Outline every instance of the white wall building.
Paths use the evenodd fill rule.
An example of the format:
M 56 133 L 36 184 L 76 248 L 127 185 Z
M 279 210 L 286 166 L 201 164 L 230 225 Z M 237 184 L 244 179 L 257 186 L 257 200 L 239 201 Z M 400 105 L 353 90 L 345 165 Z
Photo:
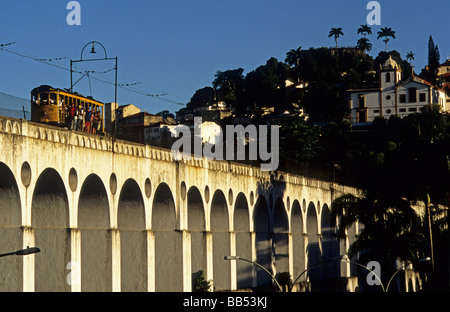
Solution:
M 420 112 L 424 107 L 432 104 L 436 104 L 440 106 L 441 110 L 446 110 L 444 90 L 440 89 L 428 82 L 415 76 L 411 76 L 402 81 L 402 73 L 399 65 L 390 57 L 380 68 L 380 75 L 379 87 L 375 88 L 352 89 L 347 91 L 350 93 L 349 105 L 350 111 L 350 116 L 352 124 L 359 123 L 372 122 L 377 115 L 388 119 L 391 115 L 396 115 L 402 118 L 412 113 Z

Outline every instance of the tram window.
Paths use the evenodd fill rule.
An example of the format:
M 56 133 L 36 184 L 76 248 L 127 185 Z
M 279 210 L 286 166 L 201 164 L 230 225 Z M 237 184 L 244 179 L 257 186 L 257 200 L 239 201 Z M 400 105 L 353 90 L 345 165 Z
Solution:
M 39 94 L 39 99 L 40 105 L 48 105 L 48 94 L 46 93 L 42 94 Z
M 50 96 L 50 104 L 52 105 L 56 105 L 57 103 L 57 94 L 53 93 L 51 93 Z

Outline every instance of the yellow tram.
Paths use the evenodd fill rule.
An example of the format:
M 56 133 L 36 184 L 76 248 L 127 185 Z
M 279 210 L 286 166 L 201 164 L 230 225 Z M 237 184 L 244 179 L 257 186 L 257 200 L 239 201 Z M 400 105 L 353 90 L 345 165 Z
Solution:
M 85 97 L 76 93 L 72 93 L 64 90 L 51 87 L 52 86 L 43 85 L 36 88 L 31 91 L 31 120 L 35 122 L 45 123 L 59 126 L 70 127 L 71 118 L 71 108 L 89 110 L 98 117 L 96 121 L 98 125 L 97 131 L 104 132 L 104 104 L 89 97 Z

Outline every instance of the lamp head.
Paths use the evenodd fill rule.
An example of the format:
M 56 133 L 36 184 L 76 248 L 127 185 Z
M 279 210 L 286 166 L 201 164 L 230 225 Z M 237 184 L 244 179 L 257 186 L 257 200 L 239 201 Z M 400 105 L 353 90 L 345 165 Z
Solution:
M 40 249 L 36 247 L 32 247 L 32 248 L 27 247 L 27 249 L 20 250 L 15 253 L 16 255 L 23 256 L 40 252 Z

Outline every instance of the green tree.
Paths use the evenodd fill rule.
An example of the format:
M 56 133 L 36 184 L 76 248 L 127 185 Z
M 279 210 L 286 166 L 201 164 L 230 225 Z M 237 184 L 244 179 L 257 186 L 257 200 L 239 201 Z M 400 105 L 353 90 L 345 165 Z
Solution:
M 289 74 L 290 67 L 286 64 L 278 61 L 277 59 L 272 57 L 267 61 L 265 65 L 260 66 L 255 70 L 248 73 L 245 78 L 245 93 L 247 105 L 253 109 L 264 107 L 270 107 L 285 108 L 287 104 L 286 102 L 284 90 L 285 86 L 285 81 Z
M 159 112 L 155 115 L 158 116 L 160 116 L 164 118 L 164 119 L 169 118 L 174 118 L 174 114 L 167 110 L 164 110 Z
M 193 292 L 209 292 L 211 287 L 212 282 L 211 281 L 207 281 L 204 275 L 204 271 L 202 270 L 200 270 L 194 280 L 193 285 Z
M 410 61 L 410 65 L 412 70 L 411 71 L 411 75 L 414 76 L 413 65 L 412 66 L 412 61 L 415 60 L 415 54 L 411 51 L 407 53 L 406 58 L 406 59 Z
M 306 165 L 316 160 L 324 148 L 320 143 L 320 129 L 306 122 L 303 118 L 295 117 L 285 117 L 277 120 L 277 124 L 280 126 L 280 159 L 287 160 L 302 165 Z
M 354 255 L 358 251 L 365 254 L 362 261 L 369 259 L 380 261 L 388 270 L 393 270 L 392 265 L 396 258 L 406 261 L 428 256 L 436 260 L 436 277 L 443 275 L 442 268 L 448 270 L 448 263 L 433 255 L 445 248 L 448 255 L 448 241 L 442 233 L 449 230 L 440 224 L 448 222 L 438 204 L 449 206 L 450 182 L 450 123 L 448 114 L 431 110 L 418 114 L 409 115 L 403 119 L 392 117 L 388 120 L 379 117 L 375 122 L 373 130 L 355 143 L 360 153 L 356 170 L 352 171 L 358 173 L 357 186 L 364 191 L 360 197 L 347 194 L 335 200 L 332 205 L 332 220 L 339 216 L 339 235 L 343 235 L 343 231 L 357 221 L 364 225 L 364 230 L 350 249 L 350 254 Z M 420 214 L 411 208 L 418 200 L 425 204 L 425 215 Z M 446 256 L 445 252 L 440 255 Z
M 187 105 L 187 109 L 188 108 L 192 109 L 205 106 L 209 106 L 213 104 L 215 100 L 216 94 L 215 90 L 211 87 L 208 86 L 201 89 L 198 89 L 194 94 Z
M 372 28 L 370 26 L 366 25 L 361 25 L 360 29 L 359 27 L 357 33 L 358 34 L 363 34 L 363 35 L 365 39 L 367 35 L 371 35 L 372 33 Z
M 439 50 L 437 45 L 435 45 L 432 36 L 429 37 L 428 46 L 428 72 L 429 74 L 427 78 L 428 81 L 434 84 L 436 84 L 436 79 L 440 64 L 440 55 Z
M 372 43 L 370 43 L 370 40 L 366 38 L 360 38 L 357 42 L 357 47 L 358 49 L 362 49 L 365 54 L 365 51 L 370 52 L 372 48 Z
M 217 91 L 218 100 L 223 100 L 235 107 L 238 101 L 242 96 L 244 84 L 244 78 L 243 73 L 244 69 L 239 68 L 234 70 L 218 71 L 215 75 L 215 79 L 212 84 Z
M 367 191 L 361 198 L 350 194 L 344 195 L 334 200 L 331 206 L 331 221 L 333 225 L 337 216 L 339 219 L 337 236 L 344 239 L 346 231 L 357 221 L 364 226 L 356 240 L 349 248 L 348 256 L 352 258 L 361 252 L 360 260 L 363 264 L 374 260 L 379 262 L 383 270 L 384 283 L 387 283 L 387 279 L 395 270 L 395 263 L 398 258 L 404 261 L 410 261 L 418 259 L 425 255 L 423 246 L 426 240 L 420 218 L 407 200 L 397 197 L 388 196 L 371 191 Z M 384 159 L 378 155 L 375 160 L 381 164 Z
M 294 68 L 295 77 L 298 83 L 301 79 L 300 76 L 300 63 L 302 52 L 302 48 L 300 45 L 300 47 L 296 49 L 292 49 L 288 52 L 287 53 L 286 57 L 285 62 L 293 68 Z
M 337 41 L 339 37 L 344 35 L 343 30 L 340 26 L 339 28 L 332 28 L 329 32 L 328 38 L 333 37 L 334 37 L 336 45 L 336 49 L 338 47 L 338 43 Z
M 388 43 L 390 39 L 388 38 L 390 37 L 394 39 L 396 39 L 395 34 L 397 32 L 393 31 L 390 27 L 383 27 L 385 28 L 381 28 L 381 30 L 377 32 L 378 36 L 377 39 L 384 38 L 383 41 L 385 44 L 385 52 L 389 51 L 388 50 Z

